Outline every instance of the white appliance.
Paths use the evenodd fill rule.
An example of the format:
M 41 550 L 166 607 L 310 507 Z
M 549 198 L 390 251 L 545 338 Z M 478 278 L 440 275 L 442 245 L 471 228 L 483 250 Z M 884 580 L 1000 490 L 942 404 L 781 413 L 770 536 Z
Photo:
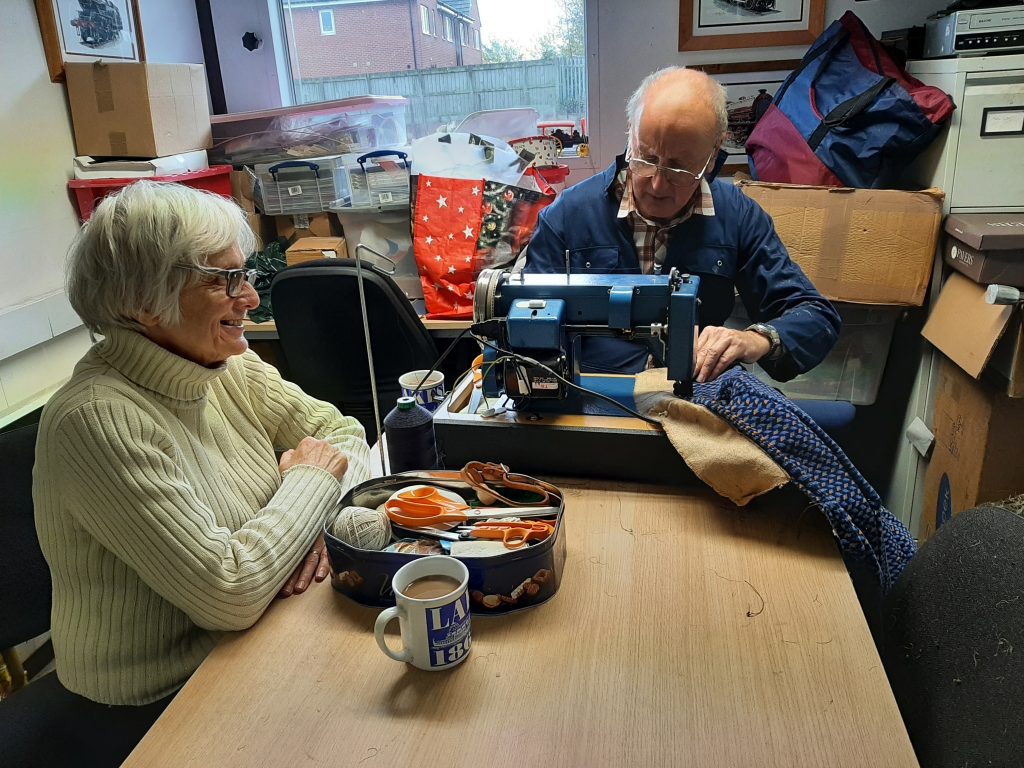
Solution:
M 923 56 L 928 59 L 941 57 L 985 54 L 990 51 L 1004 52 L 1024 49 L 1024 6 L 1012 6 L 958 11 L 947 15 L 930 18 L 926 21 Z
M 1024 54 L 910 61 L 906 71 L 926 84 L 936 86 L 951 95 L 957 107 L 947 128 L 912 165 L 904 177 L 908 184 L 918 188 L 939 187 L 946 192 L 942 213 L 1024 212 Z M 916 535 L 921 528 L 926 460 L 909 439 L 920 423 L 933 431 L 934 395 L 938 363 L 937 356 L 926 342 L 903 423 L 904 434 L 909 436 L 899 444 L 886 504 Z M 943 265 L 941 252 L 936 255 L 928 306 L 932 308 L 942 285 Z

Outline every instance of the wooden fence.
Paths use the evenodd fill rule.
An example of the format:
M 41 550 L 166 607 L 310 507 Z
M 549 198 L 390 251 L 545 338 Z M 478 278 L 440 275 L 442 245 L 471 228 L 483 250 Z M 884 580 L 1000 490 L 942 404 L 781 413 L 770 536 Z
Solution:
M 577 121 L 586 114 L 587 90 L 585 58 L 573 57 L 362 75 L 334 78 L 295 80 L 296 95 L 301 104 L 367 95 L 400 95 L 409 99 L 406 115 L 409 137 L 418 137 L 440 129 L 451 129 L 468 115 L 475 111 L 519 107 L 532 107 L 538 110 L 541 120 L 565 119 Z

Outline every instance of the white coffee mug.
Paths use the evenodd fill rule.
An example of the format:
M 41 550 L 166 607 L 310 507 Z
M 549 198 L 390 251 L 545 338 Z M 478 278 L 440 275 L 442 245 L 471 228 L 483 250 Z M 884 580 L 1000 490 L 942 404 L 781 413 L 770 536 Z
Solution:
M 413 397 L 418 403 L 429 411 L 434 412 L 443 400 L 445 395 L 444 380 L 444 373 L 436 370 L 431 372 L 425 370 L 419 370 L 402 374 L 398 380 L 403 396 Z
M 444 555 L 435 555 L 417 559 L 401 567 L 391 581 L 397 604 L 383 611 L 375 622 L 375 639 L 383 652 L 390 657 L 428 671 L 441 670 L 457 665 L 468 656 L 471 646 L 471 631 L 468 590 L 469 571 L 459 559 Z M 385 628 L 396 617 L 399 621 L 403 648 L 396 652 L 385 641 Z

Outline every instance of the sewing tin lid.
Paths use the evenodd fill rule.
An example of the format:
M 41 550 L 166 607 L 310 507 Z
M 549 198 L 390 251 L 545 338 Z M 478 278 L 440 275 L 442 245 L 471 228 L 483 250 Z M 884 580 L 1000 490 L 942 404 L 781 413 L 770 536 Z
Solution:
M 1003 250 L 1024 249 L 1024 214 L 1014 213 L 992 213 L 990 214 L 950 214 L 946 219 L 944 227 L 946 232 L 970 247 L 980 250 Z

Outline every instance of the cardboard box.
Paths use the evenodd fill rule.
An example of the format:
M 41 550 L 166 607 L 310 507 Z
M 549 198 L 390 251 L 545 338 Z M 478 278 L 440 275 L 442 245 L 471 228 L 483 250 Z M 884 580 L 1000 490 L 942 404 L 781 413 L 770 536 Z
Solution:
M 236 203 L 248 213 L 255 213 L 256 211 L 254 190 L 255 178 L 248 170 L 233 170 L 230 177 L 231 181 L 232 196 Z
M 926 474 L 923 518 L 921 534 L 924 539 L 934 532 L 940 523 L 961 512 L 986 502 L 996 502 L 1024 492 L 1024 453 L 1021 449 L 1021 436 L 1024 432 L 1024 400 L 1011 399 L 983 382 L 977 382 L 946 358 L 941 363 L 936 393 L 934 426 L 935 444 Z
M 1018 305 L 990 305 L 985 302 L 985 288 L 962 275 L 953 272 L 947 281 L 922 331 L 923 336 L 974 379 L 984 376 L 1009 396 L 1015 398 L 1024 397 L 1024 337 L 1022 333 L 1022 308 Z
M 273 217 L 266 216 L 256 213 L 246 212 L 245 216 L 253 233 L 259 238 L 261 247 L 265 247 L 269 243 L 277 238 Z
M 933 189 L 918 192 L 805 186 L 740 180 L 738 184 L 743 192 L 762 206 L 772 217 L 780 237 L 792 257 L 822 294 L 832 300 L 855 303 L 921 306 L 925 302 L 940 231 L 942 191 Z
M 952 214 L 947 217 L 944 227 L 947 235 L 943 250 L 944 261 L 958 271 L 975 281 L 986 285 L 992 283 L 1024 288 L 1024 214 L 1013 214 L 994 213 L 990 214 Z
M 205 170 L 210 168 L 205 148 L 173 155 L 148 159 L 130 159 L 126 158 L 111 160 L 100 159 L 88 156 L 79 156 L 74 158 L 74 173 L 76 179 L 145 178 L 171 176 Z
M 344 234 L 337 218 L 334 214 L 326 213 L 304 214 L 289 216 L 274 216 L 277 234 L 292 243 L 302 238 L 318 237 L 322 238 L 339 237 Z
M 78 155 L 154 158 L 211 147 L 211 127 L 204 68 L 197 64 L 156 64 L 129 62 L 113 63 L 100 61 L 85 63 L 65 63 L 65 72 Z
M 298 240 L 288 248 L 285 255 L 288 266 L 310 261 L 328 258 L 348 258 L 347 249 L 344 237 L 306 237 Z

